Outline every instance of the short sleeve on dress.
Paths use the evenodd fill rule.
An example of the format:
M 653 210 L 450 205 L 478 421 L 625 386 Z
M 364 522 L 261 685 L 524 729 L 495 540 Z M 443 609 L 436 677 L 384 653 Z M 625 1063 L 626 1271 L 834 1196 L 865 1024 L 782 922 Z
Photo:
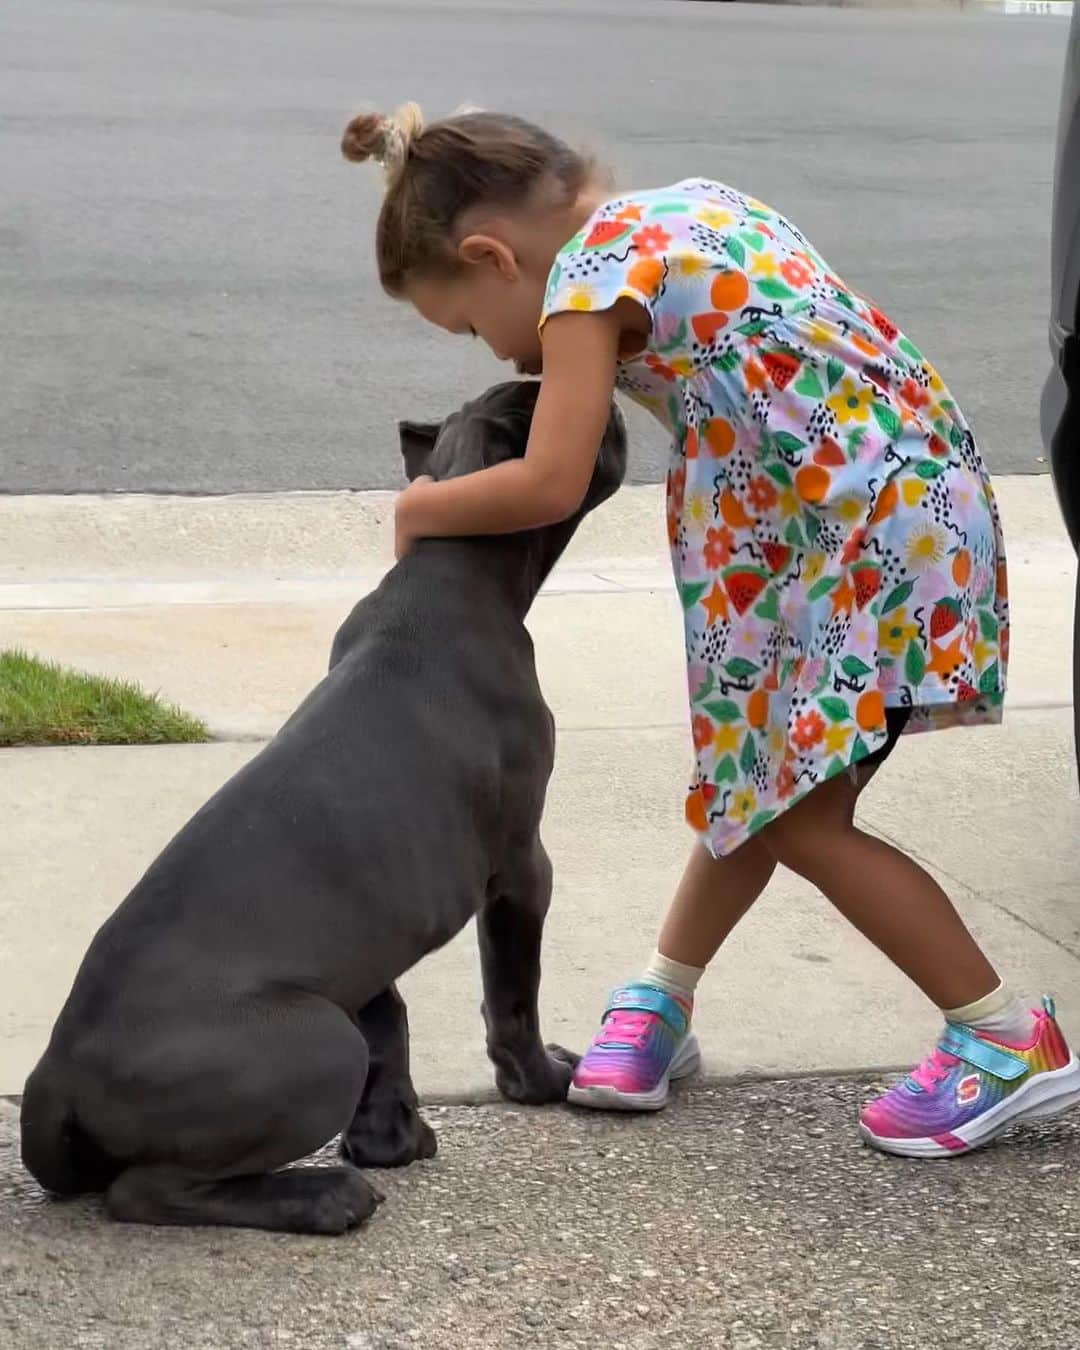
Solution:
M 558 254 L 548 279 L 540 327 L 554 314 L 564 312 L 601 312 L 611 308 L 622 297 L 638 302 L 654 325 L 656 303 L 668 269 L 662 250 L 670 236 L 645 221 L 646 208 L 631 201 L 608 203 Z

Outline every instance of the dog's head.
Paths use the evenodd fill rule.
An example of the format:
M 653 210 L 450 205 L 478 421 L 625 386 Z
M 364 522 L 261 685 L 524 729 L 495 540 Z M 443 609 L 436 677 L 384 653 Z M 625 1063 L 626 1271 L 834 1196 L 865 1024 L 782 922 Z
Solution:
M 513 381 L 496 385 L 439 423 L 401 422 L 400 427 L 401 448 L 409 481 L 425 473 L 438 480 L 460 476 L 524 455 L 540 383 L 533 381 Z M 626 434 L 623 419 L 613 404 L 581 515 L 595 507 L 614 493 L 623 480 L 626 467 Z

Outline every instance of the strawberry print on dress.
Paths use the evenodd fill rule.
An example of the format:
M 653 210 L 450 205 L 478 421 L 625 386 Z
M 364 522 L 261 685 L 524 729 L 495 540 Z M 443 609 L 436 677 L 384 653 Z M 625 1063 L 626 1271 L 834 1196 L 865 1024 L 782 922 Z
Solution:
M 763 204 L 717 182 L 691 180 L 607 202 L 560 253 L 551 271 L 541 323 L 556 312 L 605 310 L 625 295 L 646 309 L 652 328 L 645 349 L 619 365 L 617 386 L 657 416 L 674 435 L 666 495 L 668 532 L 684 619 L 695 768 L 685 814 L 716 856 L 728 854 L 812 789 L 885 745 L 887 707 L 910 708 L 908 732 L 1000 720 L 1009 650 L 1005 550 L 990 481 L 970 429 L 935 368 L 885 314 L 847 287 L 793 225 Z

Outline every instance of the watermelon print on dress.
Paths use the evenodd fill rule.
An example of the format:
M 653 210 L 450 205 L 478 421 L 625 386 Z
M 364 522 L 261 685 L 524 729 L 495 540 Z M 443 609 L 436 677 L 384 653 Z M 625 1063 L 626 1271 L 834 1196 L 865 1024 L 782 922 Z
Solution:
M 886 743 L 885 708 L 910 707 L 909 732 L 1000 720 L 1008 651 L 1007 579 L 1003 541 L 992 489 L 971 431 L 935 368 L 887 316 L 849 288 L 791 223 L 763 204 L 719 183 L 692 179 L 671 187 L 631 194 L 605 204 L 560 253 L 550 274 L 542 321 L 555 312 L 604 310 L 626 296 L 645 308 L 652 325 L 645 349 L 619 364 L 618 387 L 659 417 L 674 437 L 667 487 L 667 523 L 676 580 L 683 606 L 695 762 L 686 815 L 716 856 L 725 856 L 812 789 Z

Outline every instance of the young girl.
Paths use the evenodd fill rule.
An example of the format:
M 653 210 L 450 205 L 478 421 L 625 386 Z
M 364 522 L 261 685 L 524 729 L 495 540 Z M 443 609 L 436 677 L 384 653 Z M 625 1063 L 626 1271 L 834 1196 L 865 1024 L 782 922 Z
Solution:
M 695 765 L 685 816 L 699 838 L 641 979 L 616 991 L 574 1079 L 570 1099 L 587 1107 L 661 1108 L 671 1081 L 700 1062 L 690 1024 L 695 988 L 707 964 L 781 864 L 809 880 L 945 1012 L 941 1042 L 912 1074 L 863 1110 L 860 1129 L 869 1144 L 913 1157 L 952 1156 L 984 1143 L 1020 1118 L 1051 1114 L 1080 1100 L 1080 1064 L 1067 1047 L 1049 999 L 1032 1012 L 1004 985 L 935 881 L 909 857 L 854 825 L 857 797 L 903 732 L 1000 721 L 1008 648 L 1006 569 L 999 521 L 986 471 L 964 418 L 935 369 L 885 315 L 846 286 L 794 226 L 762 203 L 720 183 L 698 179 L 612 198 L 593 164 L 541 129 L 512 116 L 470 112 L 424 127 L 414 104 L 392 117 L 359 116 L 345 129 L 343 154 L 382 163 L 388 184 L 375 239 L 382 286 L 449 333 L 478 336 L 522 373 L 543 374 L 526 457 L 451 482 L 416 481 L 397 501 L 398 556 L 418 537 L 510 532 L 557 522 L 577 510 L 588 483 L 616 387 L 659 417 L 674 437 L 667 491 L 668 535 L 683 608 Z

